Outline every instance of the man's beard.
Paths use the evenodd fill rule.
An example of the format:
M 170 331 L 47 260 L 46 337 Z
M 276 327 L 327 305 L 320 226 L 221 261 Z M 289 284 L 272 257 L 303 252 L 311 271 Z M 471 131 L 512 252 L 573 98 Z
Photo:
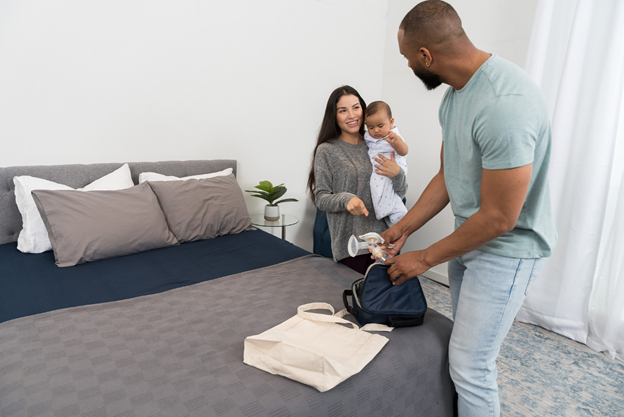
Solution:
M 420 79 L 428 90 L 433 90 L 443 83 L 438 75 L 426 70 L 417 69 L 413 69 L 414 74 Z

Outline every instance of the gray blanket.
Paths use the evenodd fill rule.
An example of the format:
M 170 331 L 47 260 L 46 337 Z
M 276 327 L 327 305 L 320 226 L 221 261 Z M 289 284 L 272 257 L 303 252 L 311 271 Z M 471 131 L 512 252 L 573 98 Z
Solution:
M 422 326 L 395 330 L 383 335 L 391 339 L 378 356 L 359 373 L 326 393 L 282 377 L 269 374 L 243 363 L 243 341 L 247 336 L 260 333 L 296 314 L 296 307 L 307 302 L 327 301 L 338 310 L 342 308 L 341 293 L 359 276 L 349 269 L 323 257 L 308 256 L 274 266 L 246 272 L 158 294 L 110 303 L 71 308 L 13 320 L 0 325 L 0 416 L 337 416 L 451 416 L 453 408 L 453 386 L 448 374 L 447 347 L 452 325 L 450 320 L 430 309 Z

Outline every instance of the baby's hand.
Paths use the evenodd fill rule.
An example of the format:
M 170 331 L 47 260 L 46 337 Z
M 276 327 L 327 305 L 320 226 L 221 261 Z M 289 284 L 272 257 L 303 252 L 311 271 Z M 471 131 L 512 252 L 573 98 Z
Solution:
M 386 138 L 383 138 L 392 145 L 394 145 L 399 137 L 393 132 L 391 130 Z
M 392 147 L 396 151 L 398 155 L 405 156 L 408 152 L 408 147 L 401 137 L 394 132 L 390 131 L 388 135 L 385 139 Z

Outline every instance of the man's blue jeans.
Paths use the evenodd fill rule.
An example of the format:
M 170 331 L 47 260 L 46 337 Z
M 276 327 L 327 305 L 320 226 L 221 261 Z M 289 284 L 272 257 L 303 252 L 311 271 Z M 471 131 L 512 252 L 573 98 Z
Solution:
M 452 301 L 454 324 L 449 346 L 450 373 L 458 394 L 458 411 L 460 417 L 476 416 L 481 417 L 489 416 L 496 417 L 500 416 L 500 404 L 498 394 L 496 360 L 503 341 L 511 327 L 512 323 L 524 300 L 530 284 L 543 266 L 545 259 L 524 259 L 508 258 L 478 251 L 474 251 L 448 262 L 449 283 Z

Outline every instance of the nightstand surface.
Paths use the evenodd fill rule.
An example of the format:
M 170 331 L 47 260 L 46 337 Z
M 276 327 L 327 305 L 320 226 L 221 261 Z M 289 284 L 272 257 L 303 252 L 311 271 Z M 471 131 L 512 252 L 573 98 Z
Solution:
M 285 235 L 286 227 L 294 225 L 298 223 L 299 219 L 293 215 L 287 214 L 282 214 L 279 220 L 273 221 L 269 221 L 264 219 L 264 213 L 255 213 L 250 215 L 253 226 L 266 227 L 282 227 L 282 239 L 285 239 Z

